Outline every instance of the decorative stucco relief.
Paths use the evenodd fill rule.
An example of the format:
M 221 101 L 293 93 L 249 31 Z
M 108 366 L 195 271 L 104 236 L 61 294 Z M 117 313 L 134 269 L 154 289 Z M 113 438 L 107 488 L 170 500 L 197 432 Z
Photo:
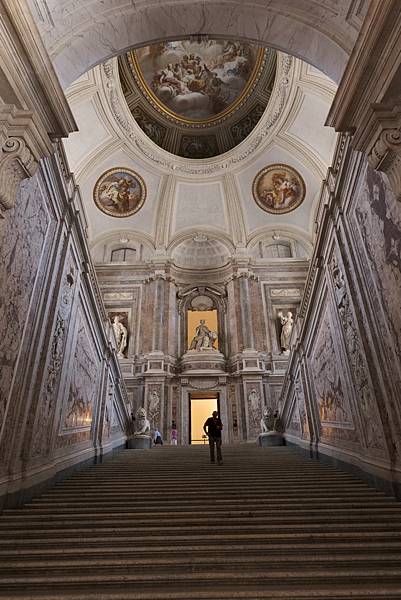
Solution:
M 111 421 L 111 426 L 110 433 L 112 434 L 117 432 L 121 432 L 122 430 L 121 424 L 119 419 L 116 406 L 116 402 L 113 400 L 112 408 Z
M 389 360 L 392 367 L 392 377 L 396 386 L 401 385 L 401 313 L 400 308 L 401 286 L 401 207 L 385 183 L 383 176 L 368 167 L 358 195 L 353 217 L 353 224 L 359 234 L 356 238 L 363 267 L 366 273 L 370 273 L 369 282 L 369 291 L 374 307 L 375 317 L 380 324 L 382 340 Z
M 147 414 L 151 427 L 151 429 L 155 429 L 159 427 L 161 422 L 161 406 L 162 384 L 150 384 L 148 388 L 147 399 Z
M 13 382 L 17 374 L 18 362 L 24 339 L 24 329 L 33 306 L 35 286 L 43 274 L 39 266 L 46 242 L 50 221 L 42 194 L 38 179 L 34 178 L 23 182 L 18 195 L 15 207 L 9 212 L 0 247 L 0 420 L 0 424 L 4 425 L 10 399 L 13 394 Z M 4 436 L 4 426 L 0 434 Z M 12 436 L 12 430 L 7 433 Z M 22 379 L 22 373 L 18 379 Z
M 251 384 L 253 383 L 246 383 L 246 409 L 247 419 L 248 439 L 256 438 L 260 432 L 260 422 L 263 412 L 263 400 L 261 396 L 259 383 Z
M 295 383 L 296 411 L 298 414 L 298 418 L 300 426 L 300 434 L 303 439 L 309 439 L 310 435 L 308 416 L 307 417 L 304 389 L 301 376 L 299 373 Z
M 77 268 L 75 260 L 70 250 L 66 261 L 59 291 L 59 305 L 46 368 L 33 435 L 31 457 L 48 454 L 50 448 L 54 423 L 54 416 L 61 375 L 63 368 L 74 295 L 77 283 Z
M 347 353 L 349 364 L 354 385 L 357 407 L 363 425 L 361 433 L 368 448 L 381 451 L 385 450 L 384 434 L 370 378 L 368 366 L 366 362 L 366 356 L 363 350 L 352 307 L 348 287 L 340 263 L 337 257 L 333 255 L 330 265 L 330 271 L 335 297 L 336 304 Z
M 107 383 L 107 387 L 106 394 L 104 410 L 103 414 L 102 439 L 103 442 L 107 440 L 110 436 L 111 432 L 113 415 L 114 407 L 114 384 L 109 374 Z
M 288 433 L 291 433 L 298 437 L 301 437 L 301 425 L 298 407 L 298 402 L 297 397 L 295 391 L 292 402 L 292 406 L 290 410 L 290 415 L 288 421 L 287 429 Z

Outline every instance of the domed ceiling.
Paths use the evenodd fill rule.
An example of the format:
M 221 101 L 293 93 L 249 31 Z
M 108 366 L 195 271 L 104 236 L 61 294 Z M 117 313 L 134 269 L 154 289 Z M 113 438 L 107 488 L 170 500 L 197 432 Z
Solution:
M 195 159 L 209 158 L 223 153 L 233 148 L 248 136 L 260 119 L 269 101 L 276 73 L 276 52 L 250 43 L 227 40 L 191 39 L 163 42 L 130 51 L 119 57 L 119 69 L 122 88 L 131 113 L 141 128 L 151 140 L 164 149 L 181 157 Z

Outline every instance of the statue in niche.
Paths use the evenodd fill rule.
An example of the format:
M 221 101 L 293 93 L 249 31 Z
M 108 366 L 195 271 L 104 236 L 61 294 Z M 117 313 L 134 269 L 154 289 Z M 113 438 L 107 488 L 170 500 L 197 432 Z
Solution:
M 146 416 L 146 412 L 144 408 L 140 407 L 137 411 L 135 417 L 135 428 L 134 435 L 150 435 L 150 425 L 149 421 Z
M 126 328 L 121 321 L 121 316 L 115 315 L 113 319 L 113 324 L 112 324 L 115 336 L 117 348 L 117 354 L 118 358 L 124 358 L 124 352 L 126 348 L 127 344 L 127 338 L 128 332 Z
M 282 326 L 280 338 L 280 345 L 283 353 L 288 354 L 290 351 L 290 340 L 293 326 L 294 322 L 293 317 L 293 313 L 289 311 L 285 317 L 283 313 L 284 312 L 280 311 L 278 313 L 278 317 Z
M 195 335 L 192 341 L 190 346 L 190 350 L 195 350 L 210 349 L 217 350 L 214 346 L 217 339 L 217 333 L 209 329 L 204 319 L 201 319 L 199 324 L 196 328 Z

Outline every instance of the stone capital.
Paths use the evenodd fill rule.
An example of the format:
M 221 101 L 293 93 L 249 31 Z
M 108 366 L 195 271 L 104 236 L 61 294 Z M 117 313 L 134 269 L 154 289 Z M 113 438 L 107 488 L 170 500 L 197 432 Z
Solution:
M 388 176 L 392 189 L 396 195 L 397 199 L 401 201 L 401 106 L 397 106 L 391 110 L 387 110 L 379 105 L 373 109 L 374 133 L 371 138 L 368 153 L 369 164 L 375 169 L 382 171 Z
M 43 137 L 34 120 L 33 114 L 26 110 L 19 109 L 14 105 L 0 104 L 0 215 L 4 217 L 4 212 L 14 206 L 17 191 L 22 180 L 34 175 L 40 159 L 44 156 L 49 155 L 52 150 L 53 146 L 47 136 Z

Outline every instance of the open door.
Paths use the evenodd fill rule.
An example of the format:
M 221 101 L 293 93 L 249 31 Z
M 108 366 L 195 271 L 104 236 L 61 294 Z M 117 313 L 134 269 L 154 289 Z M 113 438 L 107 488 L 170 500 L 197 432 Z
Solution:
M 208 442 L 207 437 L 204 433 L 203 426 L 207 418 L 211 416 L 214 410 L 219 410 L 218 394 L 215 392 L 198 392 L 190 394 L 190 444 L 204 444 Z

